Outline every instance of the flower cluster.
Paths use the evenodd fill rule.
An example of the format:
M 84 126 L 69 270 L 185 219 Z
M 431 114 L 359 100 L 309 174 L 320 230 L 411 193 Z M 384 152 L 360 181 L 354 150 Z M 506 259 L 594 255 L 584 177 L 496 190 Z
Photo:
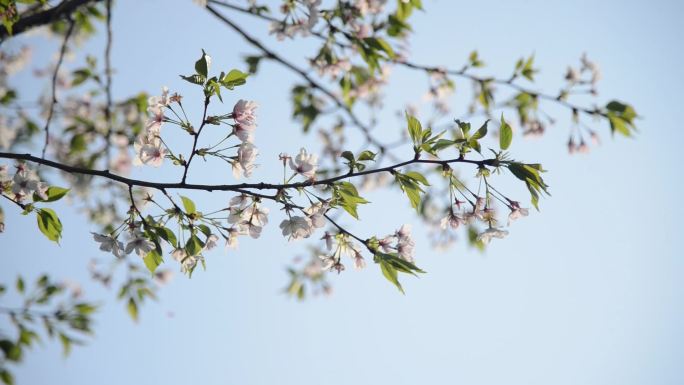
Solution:
M 133 161 L 134 165 L 139 166 L 144 164 L 156 167 L 160 167 L 163 163 L 166 154 L 166 150 L 161 137 L 161 128 L 166 119 L 164 111 L 169 105 L 172 97 L 168 96 L 168 88 L 164 87 L 162 90 L 162 95 L 158 97 L 154 96 L 149 98 L 147 111 L 149 115 L 148 119 L 145 125 L 145 130 L 139 134 L 134 144 L 135 157 Z
M 235 105 L 233 109 L 232 117 L 235 122 L 233 125 L 233 134 L 242 142 L 237 153 L 237 157 L 232 163 L 233 176 L 238 180 L 241 176 L 250 177 L 256 167 L 255 162 L 259 152 L 253 143 L 255 130 L 257 125 L 256 120 L 256 110 L 258 106 L 254 101 L 246 101 L 241 99 Z
M 278 40 L 283 40 L 286 38 L 293 38 L 298 34 L 303 37 L 308 37 L 311 33 L 313 28 L 317 23 L 319 19 L 319 8 L 321 4 L 321 0 L 296 0 L 283 3 L 280 10 L 285 16 L 284 20 L 280 22 L 273 22 L 270 27 L 270 33 L 275 34 Z
M 333 270 L 340 273 L 346 269 L 342 261 L 342 257 L 346 256 L 352 259 L 353 265 L 355 269 L 360 270 L 366 267 L 366 263 L 361 253 L 359 246 L 353 242 L 347 234 L 340 233 L 335 235 L 326 232 L 322 239 L 325 240 L 327 250 L 330 254 L 320 255 L 319 257 L 323 263 L 322 270 L 325 271 L 331 271 Z
M 15 166 L 16 172 L 10 179 L 8 172 L 8 167 L 5 165 L 0 165 L 0 193 L 6 193 L 11 194 L 11 198 L 16 202 L 20 202 L 31 196 L 36 195 L 43 200 L 47 199 L 47 195 L 48 185 L 40 180 L 36 172 L 23 163 L 19 163 Z
M 412 238 L 411 233 L 411 225 L 405 224 L 393 234 L 387 236 L 379 240 L 379 246 L 382 251 L 389 253 L 396 252 L 399 258 L 412 263 L 414 262 L 414 251 L 415 243 Z
M 263 228 L 268 222 L 268 217 L 269 209 L 263 206 L 258 199 L 243 194 L 235 197 L 230 200 L 230 204 L 227 210 L 229 214 L 227 220 L 232 226 L 228 231 L 229 235 L 226 239 L 226 247 L 237 247 L 237 236 L 242 235 L 248 235 L 255 239 L 259 238 Z
M 368 14 L 374 15 L 382 12 L 388 0 L 355 0 L 353 4 L 354 6 L 359 12 L 361 16 L 365 16 Z
M 292 215 L 293 208 L 289 207 L 286 208 L 288 219 L 283 220 L 279 226 L 282 231 L 282 235 L 288 237 L 289 240 L 293 240 L 310 237 L 316 229 L 324 227 L 325 223 L 325 215 L 329 207 L 328 202 L 323 201 L 313 204 L 307 208 L 303 209 L 304 216 Z
M 596 94 L 596 85 L 602 76 L 600 68 L 595 62 L 589 59 L 585 52 L 580 59 L 580 65 L 579 69 L 571 66 L 568 67 L 565 77 L 570 86 L 587 84 L 590 85 L 592 94 Z M 588 78 L 584 77 L 588 74 Z
M 469 200 L 470 209 L 466 209 L 466 201 L 461 201 L 456 198 L 452 204 L 447 208 L 447 214 L 440 221 L 440 229 L 445 230 L 451 229 L 454 230 L 463 225 L 471 225 L 478 221 L 486 224 L 488 227 L 477 235 L 476 240 L 486 244 L 490 242 L 492 238 L 503 238 L 508 235 L 508 231 L 495 227 L 497 221 L 495 211 L 490 205 L 487 199 L 480 197 L 476 197 L 474 202 Z M 520 207 L 519 202 L 510 200 L 504 197 L 500 200 L 510 209 L 507 225 L 510 226 L 512 222 L 529 214 L 529 209 Z M 500 198 L 493 195 L 488 195 L 491 197 Z
M 147 239 L 147 238 L 141 230 L 139 223 L 132 223 L 128 226 L 127 237 L 128 235 L 128 240 L 124 248 L 124 243 L 118 240 L 118 235 L 107 235 L 91 232 L 93 238 L 99 245 L 100 250 L 112 253 L 116 258 L 121 258 L 134 252 L 142 258 L 155 248 L 155 244 Z

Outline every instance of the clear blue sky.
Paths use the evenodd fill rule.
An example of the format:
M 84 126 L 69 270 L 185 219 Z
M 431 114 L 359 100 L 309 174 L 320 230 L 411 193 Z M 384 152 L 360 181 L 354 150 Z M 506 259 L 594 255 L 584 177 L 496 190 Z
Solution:
M 86 295 L 106 303 L 97 318 L 96 338 L 63 360 L 57 342 L 36 348 L 16 370 L 18 384 L 184 384 L 454 384 L 683 384 L 684 260 L 678 249 L 682 234 L 682 176 L 676 152 L 684 136 L 677 126 L 683 82 L 681 41 L 683 4 L 676 1 L 496 1 L 462 2 L 426 0 L 426 13 L 416 15 L 412 48 L 414 61 L 459 67 L 473 48 L 490 64 L 485 72 L 506 76 L 518 57 L 534 52 L 541 70 L 538 87 L 555 92 L 568 64 L 574 64 L 585 50 L 604 70 L 600 87 L 602 103 L 616 96 L 632 103 L 643 117 L 636 139 L 609 139 L 607 126 L 601 126 L 603 145 L 589 155 L 570 157 L 565 152 L 567 113 L 551 108 L 562 120 L 543 140 L 524 142 L 516 137 L 512 151 L 546 166 L 553 196 L 541 202 L 542 211 L 520 221 L 505 241 L 495 241 L 483 256 L 461 245 L 443 254 L 433 251 L 423 233 L 417 229 L 417 261 L 429 273 L 419 279 L 404 278 L 405 297 L 384 280 L 376 266 L 332 278 L 336 293 L 330 298 L 297 303 L 278 293 L 288 279 L 283 267 L 304 244 L 289 244 L 278 234 L 276 213 L 260 242 L 243 241 L 238 252 L 208 254 L 208 272 L 197 272 L 191 281 L 180 276 L 160 292 L 160 301 L 143 308 L 139 324 L 133 324 L 114 295 L 88 281 L 85 265 L 92 257 L 105 258 L 86 232 L 96 230 L 67 206 L 58 206 L 66 229 L 61 247 L 49 243 L 34 228 L 35 222 L 7 208 L 7 233 L 0 235 L 0 280 L 7 283 L 19 273 L 34 277 L 39 271 L 84 282 Z M 122 97 L 141 90 L 155 93 L 163 84 L 175 89 L 186 87 L 176 75 L 188 72 L 201 47 L 213 55 L 216 67 L 242 67 L 241 56 L 255 52 L 212 17 L 189 1 L 118 1 L 114 16 L 115 96 Z M 269 64 L 234 97 L 258 100 L 261 105 L 257 144 L 262 151 L 260 177 L 278 179 L 278 166 L 267 157 L 314 143 L 314 138 L 299 139 L 297 126 L 290 121 L 289 87 L 295 78 L 273 64 Z M 418 223 L 404 199 L 393 193 L 360 213 L 371 220 L 351 224 L 358 233 L 389 232 L 402 222 Z M 414 87 L 423 85 L 420 75 L 395 71 L 385 120 L 389 136 L 397 125 L 393 112 L 416 98 Z M 309 52 L 292 43 L 278 43 L 264 33 L 266 26 L 246 16 L 236 20 L 280 51 L 300 59 Z M 226 204 L 225 195 L 196 195 L 207 208 Z M 40 44 L 35 60 L 47 60 L 56 50 L 55 43 Z M 218 183 L 230 177 L 217 177 L 215 170 L 196 178 Z M 101 52 L 101 38 L 85 45 L 93 53 Z M 470 85 L 461 81 L 459 90 L 468 92 Z M 37 91 L 46 85 L 33 82 Z

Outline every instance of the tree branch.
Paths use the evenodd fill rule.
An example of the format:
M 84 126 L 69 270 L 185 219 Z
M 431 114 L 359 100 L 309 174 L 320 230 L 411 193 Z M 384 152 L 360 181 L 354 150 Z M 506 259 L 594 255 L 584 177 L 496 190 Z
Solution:
M 53 73 L 51 86 L 52 88 L 51 99 L 44 129 L 45 133 L 45 139 L 42 151 L 42 158 L 45 158 L 46 151 L 49 144 L 49 128 L 54 112 L 54 108 L 58 101 L 56 96 L 57 90 L 57 83 L 59 71 L 65 55 L 69 39 L 73 31 L 75 24 L 73 20 L 69 19 L 69 26 L 64 37 L 60 50 L 59 56 Z
M 207 111 L 210 100 L 209 96 L 205 97 L 202 122 L 198 130 L 194 135 L 194 139 L 192 149 L 189 157 L 187 161 L 184 166 L 184 170 L 182 178 L 181 183 L 185 183 L 190 164 L 196 153 L 197 143 L 202 130 L 206 124 Z
M 278 55 L 246 32 L 240 27 L 214 9 L 211 5 L 207 5 L 206 9 L 243 37 L 249 43 L 263 52 L 267 58 L 271 59 L 281 64 L 285 67 L 296 73 L 306 81 L 310 86 L 326 95 L 335 105 L 343 111 L 351 121 L 353 125 L 359 128 L 362 132 L 367 142 L 377 147 L 380 153 L 385 153 L 386 149 L 384 145 L 371 134 L 371 128 L 364 124 L 347 105 L 342 102 L 335 94 L 316 81 L 304 71 L 282 57 Z
M 8 30 L 3 26 L 0 27 L 0 42 L 11 36 L 16 36 L 33 28 L 52 23 L 58 20 L 66 18 L 74 12 L 79 7 L 86 4 L 98 2 L 103 0 L 66 0 L 55 6 L 43 11 L 22 17 L 12 26 L 12 35 L 10 35 Z
M 394 63 L 398 64 L 410 69 L 431 72 L 443 72 L 450 75 L 467 79 L 480 83 L 490 82 L 508 87 L 536 98 L 542 99 L 556 103 L 573 111 L 581 112 L 590 115 L 598 115 L 607 118 L 607 114 L 596 108 L 590 108 L 584 107 L 568 102 L 562 98 L 562 95 L 555 96 L 537 91 L 529 89 L 513 82 L 514 78 L 504 79 L 477 76 L 466 72 L 466 68 L 460 70 L 446 69 L 442 67 L 421 65 L 405 60 L 395 60 Z M 254 12 L 248 8 L 241 7 L 224 1 L 209 0 L 209 3 L 215 4 L 223 7 L 229 9 L 256 17 L 268 22 L 280 22 L 275 18 Z M 351 35 L 331 25 L 334 30 L 343 34 L 347 39 L 351 39 Z M 323 40 L 329 39 L 321 33 L 313 31 L 312 35 Z M 339 43 L 338 45 L 344 48 L 350 48 L 345 44 Z M 216 14 L 209 5 L 207 7 L 211 12 Z
M 113 36 L 111 18 L 112 20 L 112 0 L 106 0 L 106 32 L 105 61 L 105 92 L 106 96 L 105 117 L 108 127 L 105 139 L 105 143 L 106 147 L 105 151 L 107 164 L 110 164 L 110 149 L 109 151 L 112 133 L 112 121 L 111 117 L 112 107 L 112 80 L 111 57 L 112 44 Z
M 464 163 L 479 166 L 494 166 L 507 163 L 494 159 L 474 160 L 459 158 L 444 160 L 422 159 L 412 159 L 385 167 L 349 173 L 321 180 L 309 180 L 302 182 L 280 184 L 262 183 L 264 182 L 215 185 L 193 184 L 183 182 L 175 183 L 154 182 L 129 178 L 111 173 L 107 170 L 96 170 L 72 166 L 26 154 L 0 152 L 0 158 L 28 161 L 71 173 L 101 177 L 132 186 L 148 187 L 161 190 L 170 189 L 176 189 L 214 191 L 233 191 L 253 195 L 255 194 L 244 189 L 271 190 L 293 189 L 321 185 L 328 185 L 340 180 L 367 175 L 385 172 L 392 172 L 401 167 L 413 164 L 422 164 L 445 165 L 455 163 Z M 269 198 L 276 197 L 272 195 L 254 195 L 260 197 Z

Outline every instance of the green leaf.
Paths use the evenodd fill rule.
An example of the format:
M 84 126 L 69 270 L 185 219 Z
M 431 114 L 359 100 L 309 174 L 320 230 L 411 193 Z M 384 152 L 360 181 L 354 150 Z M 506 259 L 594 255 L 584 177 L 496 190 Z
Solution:
M 238 70 L 233 69 L 220 80 L 221 85 L 230 90 L 234 89 L 234 87 L 242 85 L 246 83 L 246 80 L 249 75 Z
M 192 214 L 196 212 L 196 207 L 194 203 L 191 199 L 181 195 L 181 199 L 184 207 L 187 214 Z
M 211 59 L 205 52 L 206 51 L 202 50 L 202 55 L 200 59 L 195 63 L 195 69 L 196 73 L 206 78 L 208 77 L 208 72 Z
M 370 37 L 363 39 L 366 44 L 375 50 L 384 51 L 390 59 L 394 58 L 395 54 L 391 46 L 384 39 L 376 37 Z
M 512 129 L 508 123 L 504 119 L 503 113 L 501 116 L 500 137 L 500 147 L 503 151 L 509 148 L 512 141 L 513 135 Z
M 138 313 L 138 308 L 137 304 L 133 298 L 132 297 L 128 299 L 127 306 L 127 310 L 130 316 L 133 320 L 137 322 L 139 314 Z
M 387 253 L 377 252 L 374 256 L 374 261 L 380 265 L 384 277 L 393 284 L 404 294 L 403 288 L 398 280 L 398 273 L 400 272 L 417 276 L 416 273 L 425 273 L 423 270 L 417 267 L 412 263 L 400 258 L 394 253 L 391 254 Z
M 350 151 L 343 151 L 340 156 L 345 159 L 352 163 L 356 162 L 355 161 L 354 154 Z
M 64 356 L 68 356 L 70 354 L 72 345 L 72 340 L 65 334 L 60 332 L 59 337 L 59 338 L 63 348 L 63 354 Z
M 533 76 L 538 71 L 534 69 L 533 66 L 534 59 L 534 55 L 531 55 L 525 62 L 524 66 L 522 66 L 521 73 L 524 77 L 531 81 L 533 81 Z
M 18 276 L 16 282 L 16 290 L 22 295 L 25 289 L 25 286 L 23 278 L 20 276 Z
M 148 253 L 147 254 L 143 259 L 145 265 L 151 273 L 154 273 L 159 265 L 163 262 L 163 258 L 162 257 L 158 252 L 157 250 L 153 250 Z
M 420 143 L 420 139 L 422 135 L 422 127 L 420 122 L 414 117 L 405 112 L 406 117 L 408 125 L 408 132 L 415 146 Z
M 525 182 L 528 189 L 531 195 L 531 202 L 538 211 L 538 203 L 540 194 L 544 193 L 550 195 L 547 189 L 548 187 L 543 180 L 540 174 L 543 170 L 540 164 L 525 164 L 513 162 L 508 164 L 508 169 L 519 179 Z
M 390 264 L 382 260 L 379 263 L 383 276 L 390 282 L 396 286 L 399 291 L 403 294 L 405 294 L 403 288 L 398 280 L 397 270 L 393 268 Z
M 14 385 L 15 383 L 13 375 L 6 369 L 2 368 L 1 370 L 0 368 L 0 380 L 1 380 L 3 384 L 10 385 Z
M 487 127 L 489 120 L 488 120 L 484 122 L 484 123 L 472 136 L 470 139 L 473 140 L 478 140 L 486 136 L 487 132 Z
M 369 160 L 374 162 L 376 154 L 369 150 L 364 150 L 358 157 L 358 161 L 367 161 Z
M 265 58 L 262 56 L 249 56 L 245 57 L 245 59 L 246 64 L 247 62 L 248 68 L 248 72 L 251 74 L 256 74 L 257 70 L 258 70 L 259 64 L 262 58 Z
M 185 247 L 188 256 L 195 256 L 199 254 L 203 249 L 204 248 L 204 244 L 197 236 L 193 234 L 187 241 Z
M 340 182 L 335 184 L 334 195 L 334 201 L 336 205 L 341 207 L 356 219 L 358 219 L 357 206 L 360 204 L 365 204 L 370 202 L 359 196 L 357 189 L 351 182 Z
M 416 272 L 417 273 L 424 273 L 426 272 L 416 266 L 412 263 L 403 259 L 398 257 L 395 253 L 387 253 L 377 252 L 375 256 L 391 265 L 395 269 L 400 272 L 417 276 Z
M 418 211 L 420 211 L 421 195 L 424 192 L 420 185 L 421 184 L 429 187 L 429 184 L 424 176 L 417 172 L 408 172 L 405 174 L 395 173 L 395 178 L 401 189 L 408 197 L 412 207 Z
M 36 210 L 37 216 L 37 220 L 38 226 L 41 232 L 50 240 L 58 243 L 60 238 L 61 238 L 62 226 L 61 222 L 55 212 L 52 209 L 46 208 Z
M 410 171 L 403 174 L 406 176 L 424 185 L 425 186 L 431 186 L 425 177 L 425 176 L 418 172 L 414 171 Z
M 36 202 L 53 202 L 58 200 L 66 196 L 70 189 L 54 186 L 50 186 L 47 190 L 46 194 L 48 198 L 44 200 L 34 192 L 33 199 Z
M 199 85 L 203 85 L 207 78 L 201 75 L 195 74 L 189 76 L 179 75 L 181 78 L 193 84 Z
M 168 228 L 163 226 L 156 228 L 156 231 L 159 236 L 166 241 L 171 245 L 174 247 L 177 247 L 177 239 L 174 232 Z
M 209 237 L 212 233 L 210 229 L 207 225 L 203 224 L 200 224 L 197 226 L 203 234 L 207 237 Z
M 611 131 L 613 134 L 617 132 L 625 136 L 631 136 L 632 132 L 637 130 L 634 124 L 634 120 L 638 116 L 633 107 L 627 104 L 616 101 L 611 101 L 606 106 L 606 113 L 611 127 Z

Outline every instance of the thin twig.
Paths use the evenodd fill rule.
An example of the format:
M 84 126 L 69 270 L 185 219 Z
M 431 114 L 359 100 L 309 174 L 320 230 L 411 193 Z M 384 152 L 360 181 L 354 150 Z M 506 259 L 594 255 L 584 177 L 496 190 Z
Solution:
M 590 115 L 597 115 L 607 117 L 606 113 L 596 108 L 590 108 L 584 107 L 568 102 L 562 98 L 562 93 L 556 96 L 529 89 L 513 82 L 514 77 L 507 79 L 502 79 L 490 77 L 477 76 L 467 72 L 467 67 L 458 70 L 448 69 L 438 66 L 429 66 L 417 64 L 406 60 L 394 60 L 393 63 L 398 64 L 410 69 L 419 70 L 429 72 L 443 72 L 449 75 L 465 78 L 480 83 L 491 82 L 496 84 L 503 85 L 536 98 L 542 99 L 556 103 L 571 110 L 581 112 Z M 209 0 L 209 2 L 238 12 L 245 13 L 263 20 L 273 22 L 278 20 L 272 17 L 251 11 L 250 9 L 242 7 L 222 1 Z M 317 32 L 312 32 L 312 35 L 323 40 L 329 39 L 324 35 Z M 341 33 L 350 40 L 352 36 L 336 27 L 334 30 Z M 346 49 L 350 46 L 343 45 Z
M 112 15 L 112 0 L 106 0 L 106 28 L 107 32 L 106 35 L 105 60 L 105 90 L 106 96 L 105 117 L 108 127 L 105 140 L 106 149 L 105 150 L 107 165 L 110 163 L 110 146 L 112 133 L 112 121 L 111 117 L 112 103 L 112 90 L 111 92 L 112 82 L 111 54 L 113 34 L 111 21 Z
M 206 96 L 204 103 L 204 109 L 203 113 L 202 122 L 198 130 L 194 135 L 194 139 L 192 149 L 189 157 L 187 161 L 184 166 L 184 170 L 182 178 L 181 183 L 185 183 L 190 165 L 196 153 L 196 150 L 199 137 L 203 129 L 206 124 L 207 111 L 210 100 L 210 96 Z
M 260 42 L 237 25 L 214 9 L 211 5 L 206 5 L 207 10 L 214 15 L 239 34 L 249 43 L 263 52 L 267 58 L 276 61 L 297 74 L 305 80 L 310 86 L 326 95 L 335 105 L 343 111 L 350 120 L 352 124 L 360 129 L 368 142 L 377 148 L 383 154 L 386 150 L 385 146 L 371 134 L 371 128 L 362 122 L 350 108 L 331 91 L 315 80 L 303 70 L 274 52 L 265 46 Z
M 57 90 L 57 81 L 59 70 L 62 64 L 66 51 L 68 45 L 68 41 L 74 29 L 75 23 L 72 19 L 69 19 L 69 26 L 64 37 L 61 47 L 58 59 L 52 78 L 52 91 L 51 96 L 52 98 L 50 102 L 47 118 L 44 128 L 45 134 L 45 140 L 42 152 L 42 158 L 45 158 L 46 151 L 49 143 L 49 128 L 54 112 L 54 108 L 58 101 L 56 96 Z

